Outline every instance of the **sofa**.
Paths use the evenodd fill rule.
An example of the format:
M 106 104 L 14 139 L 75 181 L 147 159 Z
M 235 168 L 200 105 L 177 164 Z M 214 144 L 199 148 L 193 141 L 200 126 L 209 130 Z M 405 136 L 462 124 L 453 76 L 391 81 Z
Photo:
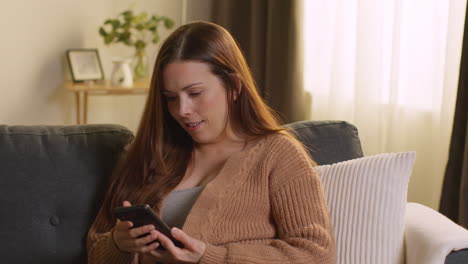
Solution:
M 0 223 L 1 255 L 2 263 L 86 263 L 86 234 L 101 204 L 109 177 L 124 148 L 133 138 L 132 132 L 120 125 L 37 126 L 14 126 L 0 125 L 0 204 L 1 212 Z M 363 154 L 356 126 L 340 121 L 305 121 L 286 125 L 307 148 L 320 167 L 362 158 Z M 448 252 L 444 258 L 446 263 L 468 263 L 468 250 L 447 248 Z M 424 236 L 431 227 L 431 223 L 421 219 L 428 228 L 421 230 L 414 228 L 404 231 L 415 236 Z M 450 242 L 451 234 L 438 234 L 442 239 L 434 237 L 434 240 L 442 241 L 441 248 Z M 442 226 L 458 228 L 452 221 L 442 218 Z M 408 256 L 407 241 L 412 240 L 401 234 L 403 240 L 402 247 Z M 428 214 L 439 215 L 436 211 L 426 208 Z M 373 263 L 369 261 L 353 261 L 345 263 Z M 468 237 L 465 233 L 460 232 L 462 241 Z M 345 249 L 341 249 L 342 254 L 350 254 Z M 429 254 L 432 252 L 421 252 L 417 254 Z

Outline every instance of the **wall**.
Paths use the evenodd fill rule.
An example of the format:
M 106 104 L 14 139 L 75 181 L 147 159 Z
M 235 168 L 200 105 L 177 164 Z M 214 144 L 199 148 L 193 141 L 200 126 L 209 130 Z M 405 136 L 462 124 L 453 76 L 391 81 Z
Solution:
M 188 22 L 201 20 L 210 21 L 212 20 L 212 11 L 213 1 L 217 1 L 215 0 L 186 0 L 187 7 L 186 18 L 185 20 Z
M 3 13 L 0 17 L 0 31 L 2 35 L 0 45 L 0 86 L 2 92 L 0 98 L 0 123 L 12 125 L 58 125 L 75 123 L 75 100 L 72 94 L 66 91 L 62 86 L 66 70 L 65 50 L 72 48 L 98 48 L 106 77 L 110 76 L 112 56 L 131 56 L 133 52 L 132 48 L 119 44 L 111 46 L 105 46 L 97 31 L 105 19 L 113 17 L 134 3 L 136 12 L 144 10 L 150 13 L 170 16 L 178 27 L 182 22 L 182 6 L 187 4 L 186 21 L 204 19 L 210 12 L 209 5 L 211 1 L 203 0 L 198 1 L 170 0 L 102 0 L 98 1 L 86 0 L 79 1 L 67 0 L 17 0 L 2 2 Z M 135 131 L 146 99 L 144 95 L 133 95 L 131 96 L 91 96 L 89 100 L 89 112 L 88 123 L 115 123 L 124 125 Z M 158 47 L 150 46 L 148 50 L 150 65 L 154 62 Z M 162 30 L 162 37 L 167 36 L 170 32 Z
M 2 2 L 3 13 L 0 17 L 0 31 L 2 35 L 0 45 L 0 124 L 19 125 L 32 125 L 43 124 L 52 125 L 75 124 L 75 98 L 62 87 L 65 65 L 65 50 L 72 48 L 98 48 L 102 59 L 105 75 L 109 78 L 111 69 L 111 57 L 116 56 L 132 56 L 132 49 L 123 45 L 105 46 L 97 31 L 99 26 L 108 18 L 113 17 L 128 7 L 134 2 L 136 11 L 146 10 L 150 13 L 164 14 L 174 19 L 177 27 L 184 22 L 199 20 L 210 20 L 213 0 L 102 0 L 98 1 L 88 0 L 75 1 L 71 0 L 16 0 Z M 146 99 L 142 94 L 132 96 L 90 96 L 89 107 L 89 123 L 115 123 L 124 125 L 135 131 Z M 433 195 L 431 200 L 423 197 L 429 197 L 427 189 L 415 181 L 410 187 L 409 199 L 424 203 L 437 209 L 439 193 Z M 153 46 L 148 49 L 150 62 L 153 62 L 158 48 Z M 437 183 L 431 182 L 433 190 L 440 189 L 441 178 Z M 162 38 L 170 32 L 163 31 Z M 186 7 L 185 18 L 183 8 Z

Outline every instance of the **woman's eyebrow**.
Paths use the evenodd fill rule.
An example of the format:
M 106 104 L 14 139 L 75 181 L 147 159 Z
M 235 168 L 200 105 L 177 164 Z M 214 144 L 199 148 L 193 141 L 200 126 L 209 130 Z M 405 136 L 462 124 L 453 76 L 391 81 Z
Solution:
M 199 82 L 198 83 L 194 83 L 186 86 L 182 88 L 182 92 L 183 91 L 187 89 L 192 87 L 193 86 L 199 85 L 203 83 Z M 163 89 L 162 92 L 165 93 L 170 93 L 173 91 L 166 90 L 168 89 Z

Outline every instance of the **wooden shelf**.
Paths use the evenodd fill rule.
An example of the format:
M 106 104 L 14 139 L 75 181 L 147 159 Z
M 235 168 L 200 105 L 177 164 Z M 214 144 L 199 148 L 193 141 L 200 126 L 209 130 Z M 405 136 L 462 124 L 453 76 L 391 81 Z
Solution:
M 67 90 L 74 92 L 86 92 L 94 94 L 131 94 L 135 93 L 138 94 L 144 93 L 148 93 L 149 89 L 150 83 L 149 81 L 144 81 L 134 82 L 133 87 L 127 87 L 117 86 L 113 85 L 108 81 L 89 83 L 74 83 L 71 81 L 67 81 L 63 84 Z
M 79 83 L 75 83 L 71 81 L 65 81 L 63 85 L 67 90 L 74 93 L 76 98 L 76 104 L 77 124 L 87 124 L 88 108 L 88 95 L 121 95 L 144 94 L 148 94 L 150 87 L 150 81 L 142 81 L 134 82 L 133 86 L 131 87 L 116 86 L 111 84 L 110 81 L 88 82 Z M 81 108 L 83 108 L 83 115 L 81 115 Z M 81 97 L 83 97 L 83 102 L 81 101 Z

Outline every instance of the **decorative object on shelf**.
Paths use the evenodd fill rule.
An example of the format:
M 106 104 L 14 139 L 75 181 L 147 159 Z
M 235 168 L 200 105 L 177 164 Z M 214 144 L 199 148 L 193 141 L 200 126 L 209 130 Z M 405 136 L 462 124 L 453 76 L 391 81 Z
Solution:
M 134 14 L 133 10 L 129 9 L 122 12 L 115 18 L 106 20 L 103 25 L 99 29 L 99 33 L 104 39 L 105 44 L 118 43 L 120 42 L 124 44 L 135 48 L 135 55 L 133 64 L 134 80 L 141 80 L 148 79 L 148 61 L 145 48 L 150 41 L 154 44 L 158 43 L 160 39 L 158 28 L 161 23 L 167 29 L 171 29 L 174 25 L 173 20 L 167 17 L 154 14 L 149 16 L 147 12 L 142 12 L 138 14 Z
M 96 49 L 69 49 L 66 53 L 69 66 L 73 82 L 103 80 L 104 78 L 104 74 L 101 63 L 98 50 Z
M 113 70 L 111 76 L 111 81 L 112 85 L 121 86 L 129 88 L 131 88 L 133 84 L 133 78 L 131 69 L 130 65 L 131 59 L 115 58 L 113 60 Z

